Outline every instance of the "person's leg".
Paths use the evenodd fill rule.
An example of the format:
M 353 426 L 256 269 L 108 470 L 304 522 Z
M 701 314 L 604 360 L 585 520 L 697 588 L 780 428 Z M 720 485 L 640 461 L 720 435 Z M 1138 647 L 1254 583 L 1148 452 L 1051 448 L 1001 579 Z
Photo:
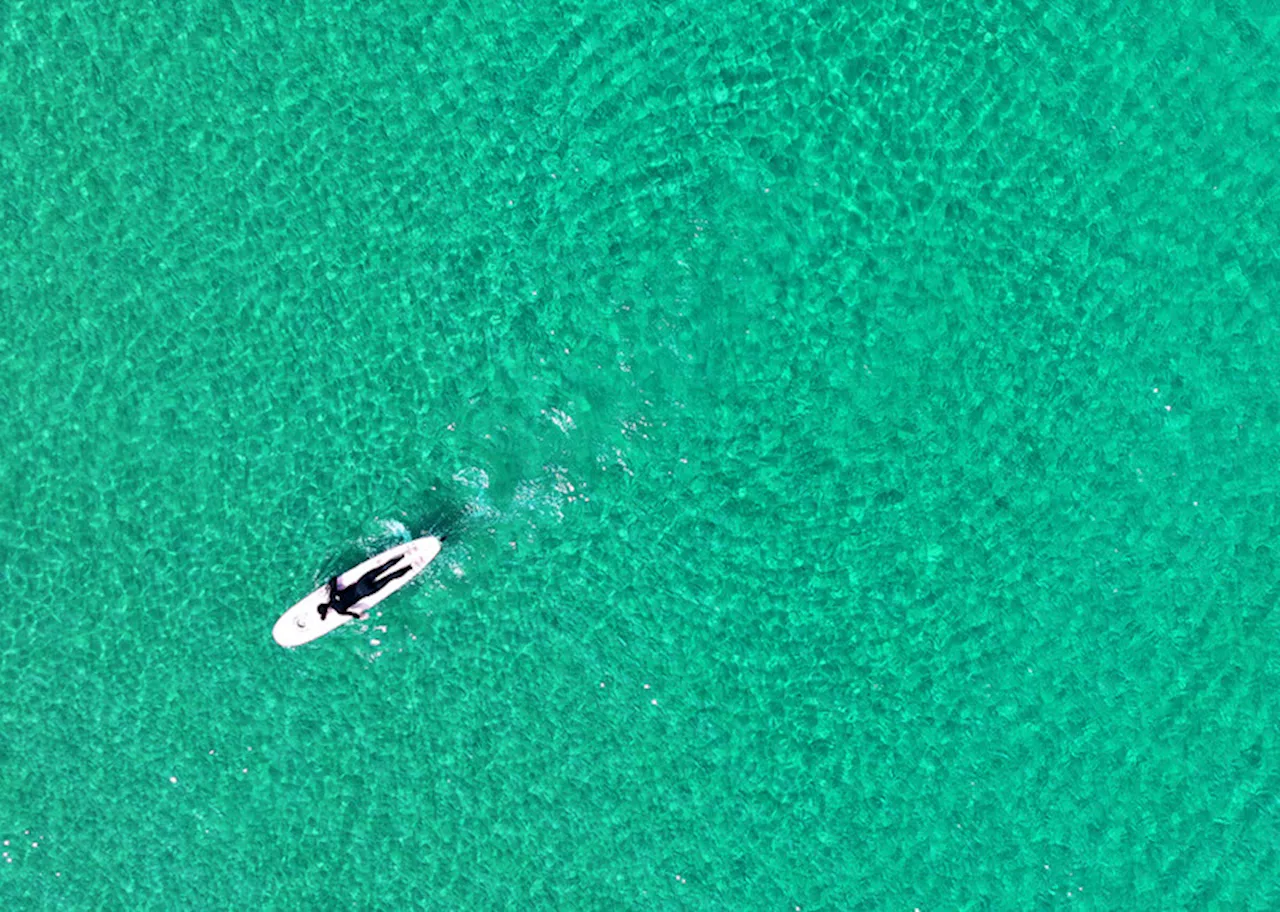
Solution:
M 372 594 L 384 587 L 387 583 L 411 571 L 412 566 L 406 566 L 395 572 L 380 578 L 380 574 L 401 560 L 401 558 L 395 558 L 365 573 L 355 585 L 362 598 Z
M 392 580 L 409 572 L 413 568 L 407 567 L 379 579 L 370 576 L 362 577 L 353 589 L 357 596 L 357 600 L 372 596 L 384 587 Z
M 406 566 L 395 572 L 374 581 L 379 589 L 391 581 L 410 572 L 413 568 L 410 566 Z
M 403 559 L 403 556 L 398 556 L 365 573 L 360 580 L 371 580 L 391 567 Z

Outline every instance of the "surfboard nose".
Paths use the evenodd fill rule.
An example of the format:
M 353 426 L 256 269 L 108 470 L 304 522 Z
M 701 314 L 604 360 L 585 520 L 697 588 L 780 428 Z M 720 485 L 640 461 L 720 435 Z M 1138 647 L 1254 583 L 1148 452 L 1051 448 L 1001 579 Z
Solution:
M 287 627 L 288 625 L 286 618 L 282 617 L 276 623 L 273 627 L 272 634 L 274 641 L 279 645 L 286 648 L 292 648 L 293 644 L 287 641 L 283 634 L 282 627 Z

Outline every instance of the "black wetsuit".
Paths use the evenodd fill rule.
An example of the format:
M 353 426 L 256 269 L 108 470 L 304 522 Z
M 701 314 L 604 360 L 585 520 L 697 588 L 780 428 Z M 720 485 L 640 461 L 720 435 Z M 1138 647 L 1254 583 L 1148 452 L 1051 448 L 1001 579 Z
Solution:
M 403 558 L 397 557 L 365 573 L 354 583 L 339 590 L 336 577 L 331 578 L 328 584 L 328 601 L 317 606 L 321 620 L 325 619 L 329 610 L 352 617 L 359 616 L 351 608 L 362 599 L 375 593 L 391 581 L 409 572 L 413 567 L 407 566 L 382 578 L 378 576 Z

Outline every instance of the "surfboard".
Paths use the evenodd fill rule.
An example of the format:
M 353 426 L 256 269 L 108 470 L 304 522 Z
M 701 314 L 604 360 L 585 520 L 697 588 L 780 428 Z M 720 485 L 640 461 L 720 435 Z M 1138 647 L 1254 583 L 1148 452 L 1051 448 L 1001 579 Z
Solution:
M 339 575 L 338 580 L 339 589 L 354 584 L 363 574 L 393 559 L 402 558 L 401 562 L 386 571 L 394 572 L 407 564 L 411 568 L 409 572 L 389 582 L 378 591 L 356 603 L 353 610 L 368 610 L 407 584 L 425 569 L 438 554 L 441 548 L 441 541 L 433 536 L 426 536 L 386 550 Z M 351 616 L 329 611 L 322 620 L 318 608 L 328 601 L 327 583 L 295 604 L 278 619 L 273 628 L 273 638 L 280 646 L 293 648 L 315 640 L 353 620 Z

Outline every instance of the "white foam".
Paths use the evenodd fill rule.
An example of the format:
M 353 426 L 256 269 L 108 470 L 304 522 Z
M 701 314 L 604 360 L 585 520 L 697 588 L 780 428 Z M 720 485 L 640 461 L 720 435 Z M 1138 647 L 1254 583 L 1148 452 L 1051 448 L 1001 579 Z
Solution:
M 542 410 L 542 414 L 548 417 L 563 433 L 567 434 L 576 427 L 574 420 L 567 413 L 560 409 L 552 407 L 552 408 Z

